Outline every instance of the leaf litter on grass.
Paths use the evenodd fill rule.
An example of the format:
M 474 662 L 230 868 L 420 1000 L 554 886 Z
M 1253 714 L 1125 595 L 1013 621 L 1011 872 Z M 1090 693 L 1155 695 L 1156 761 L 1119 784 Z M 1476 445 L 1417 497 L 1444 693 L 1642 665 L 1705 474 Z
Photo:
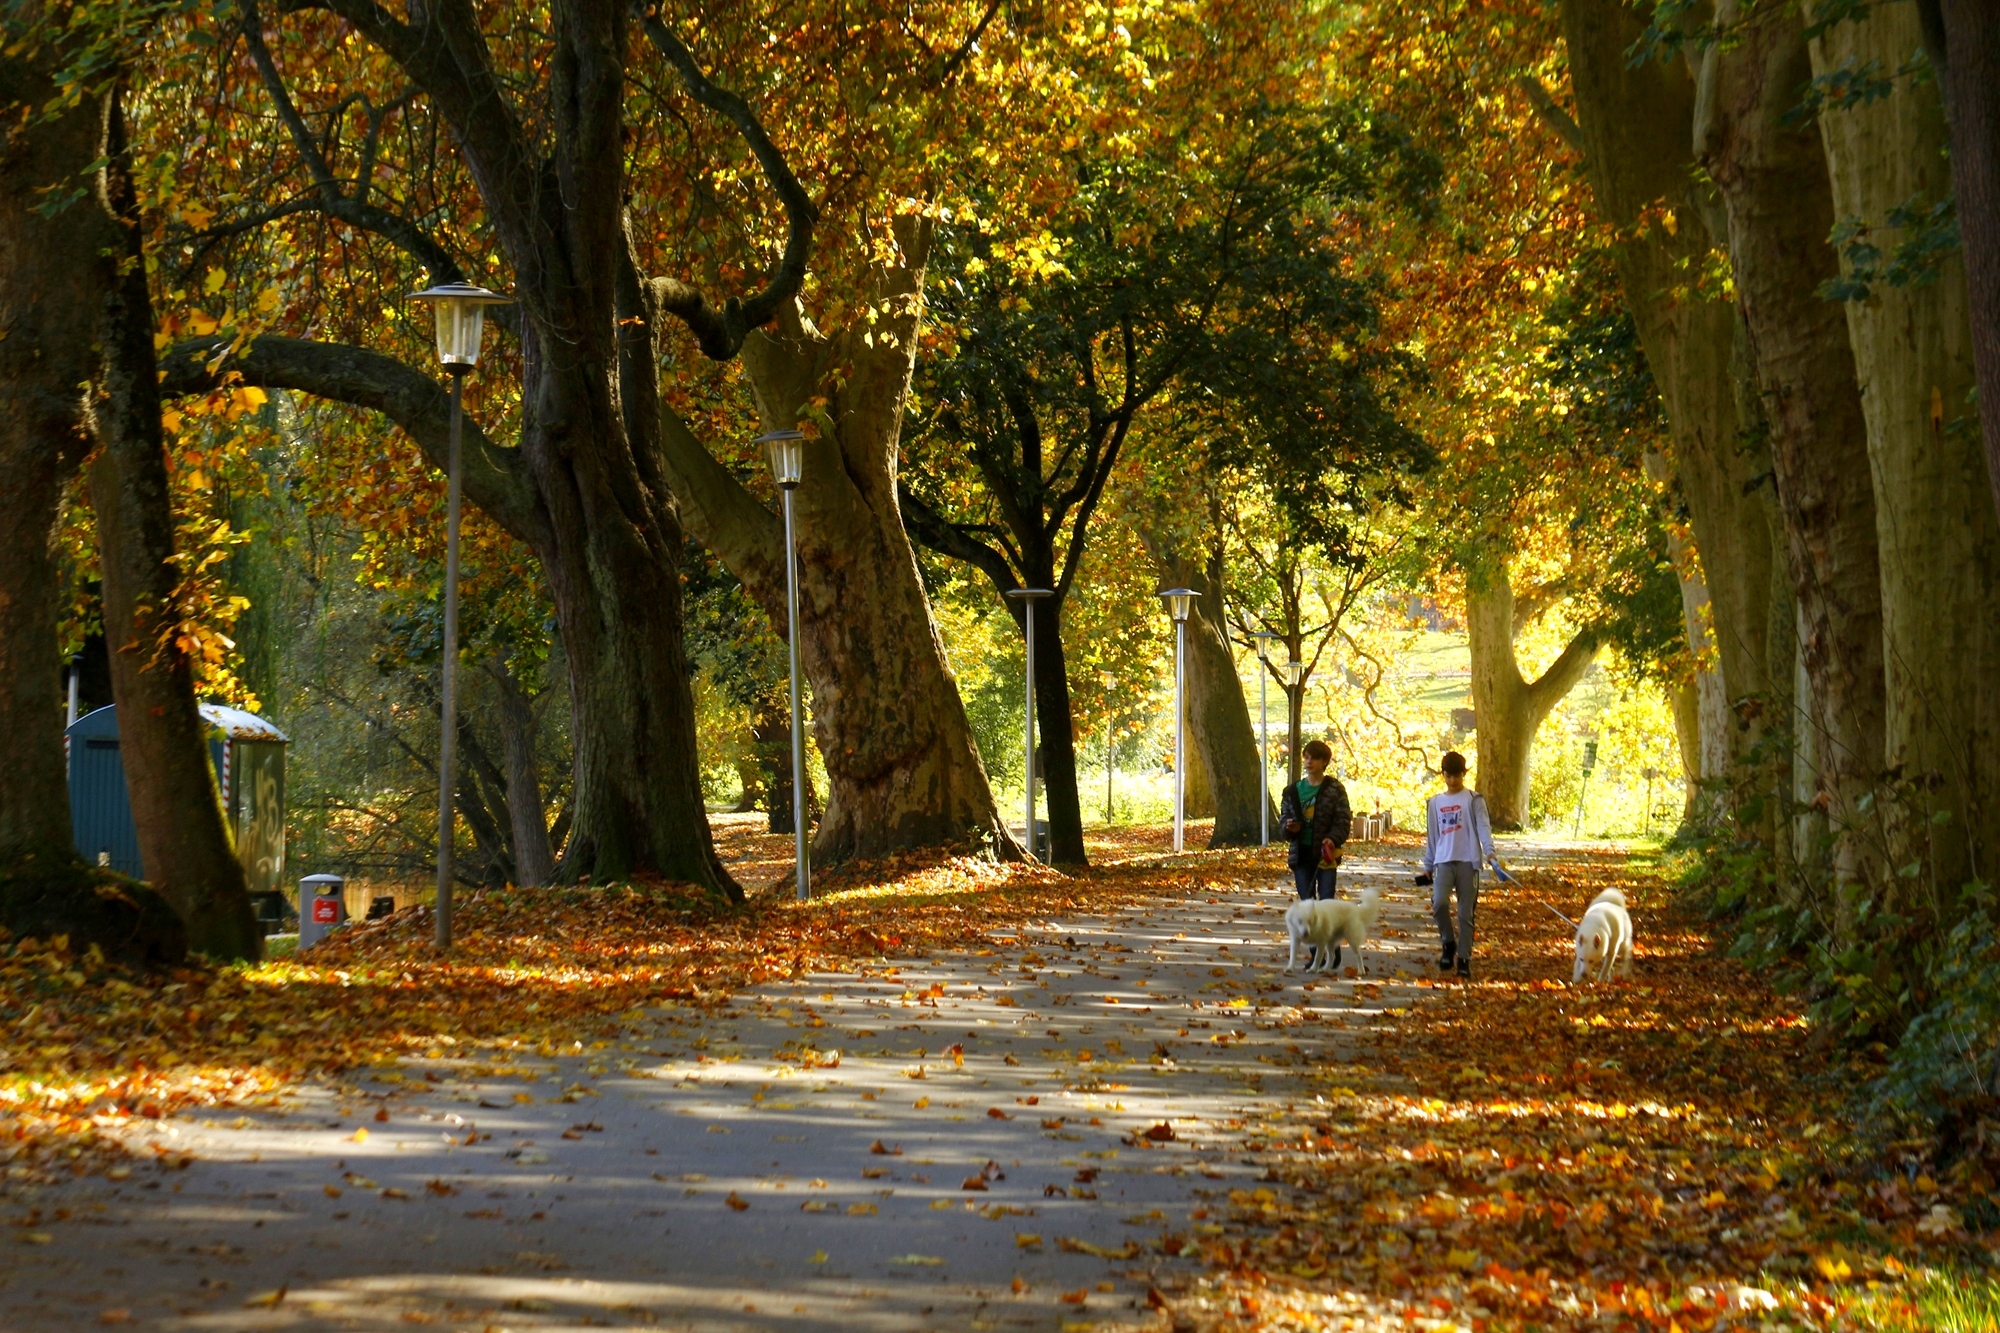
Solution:
M 741 988 L 818 971 L 851 971 L 894 958 L 984 945 L 988 934 L 1052 916 L 1112 910 L 1189 883 L 1189 875 L 1066 876 L 1042 866 L 933 854 L 865 863 L 820 878 L 814 901 L 798 905 L 779 886 L 732 910 L 686 885 L 669 883 L 473 891 L 458 904 L 458 938 L 449 957 L 434 953 L 430 910 L 415 906 L 379 922 L 351 924 L 305 955 L 236 967 L 190 966 L 152 975 L 116 968 L 62 940 L 0 939 L 0 1179 L 0 1186 L 126 1169 L 133 1156 L 121 1128 L 197 1108 L 276 1108 L 299 1081 L 374 1069 L 392 1083 L 396 1061 L 420 1057 L 439 1078 L 502 1076 L 520 1060 L 609 1048 L 644 1010 L 673 1006 L 715 1007 Z M 186 1166 L 190 1157 L 162 1151 L 165 1166 Z
M 1801 1006 L 1719 951 L 1707 925 L 1674 899 L 1660 876 L 1616 855 L 1573 856 L 1481 894 L 1475 982 L 1423 979 L 1428 995 L 1397 1024 L 1374 1033 L 1353 1065 L 1316 1070 L 1312 1091 L 1246 1128 L 1238 1145 L 1265 1168 L 1261 1188 L 1228 1190 L 1214 1205 L 1220 1236 L 1163 1236 L 1155 1245 L 1170 1255 L 1195 1245 L 1211 1269 L 1205 1281 L 1156 1301 L 1177 1329 L 1337 1328 L 1706 1330 L 1727 1327 L 1852 1328 L 1871 1292 L 1936 1262 L 1991 1263 L 2000 1234 L 1968 1235 L 1949 1182 L 1882 1174 L 1848 1119 L 1851 1094 L 1873 1070 L 1814 1043 Z M 1614 885 L 1628 893 L 1640 928 L 1638 972 L 1629 984 L 1573 988 L 1567 983 L 1573 943 L 1543 906 L 1577 904 Z

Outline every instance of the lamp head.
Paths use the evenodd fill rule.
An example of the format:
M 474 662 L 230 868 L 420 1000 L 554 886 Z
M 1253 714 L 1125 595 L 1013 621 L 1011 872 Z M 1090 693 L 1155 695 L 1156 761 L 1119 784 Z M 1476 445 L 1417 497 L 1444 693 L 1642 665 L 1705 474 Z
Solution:
M 1297 687 L 1303 678 L 1306 670 L 1305 663 L 1295 659 L 1285 663 L 1281 670 L 1281 677 L 1288 686 Z
M 1053 590 L 1041 588 L 1018 587 L 1005 590 L 1004 596 L 1014 599 L 1032 602 L 1053 596 Z
M 755 442 L 765 446 L 775 482 L 780 488 L 788 490 L 797 487 L 802 480 L 804 435 L 796 429 L 781 429 L 758 436 Z
M 410 299 L 430 303 L 434 308 L 438 354 L 445 367 L 475 366 L 480 355 L 485 307 L 512 303 L 510 299 L 484 288 L 462 282 L 435 285 L 423 291 L 412 293 Z
M 1186 588 L 1165 589 L 1159 593 L 1166 605 L 1172 620 L 1177 624 L 1184 623 L 1190 615 L 1194 599 L 1200 595 L 1197 591 Z
M 1256 642 L 1256 650 L 1260 660 L 1268 663 L 1270 659 L 1270 649 L 1272 641 L 1278 637 L 1274 632 L 1263 630 L 1256 630 L 1251 632 L 1251 636 Z

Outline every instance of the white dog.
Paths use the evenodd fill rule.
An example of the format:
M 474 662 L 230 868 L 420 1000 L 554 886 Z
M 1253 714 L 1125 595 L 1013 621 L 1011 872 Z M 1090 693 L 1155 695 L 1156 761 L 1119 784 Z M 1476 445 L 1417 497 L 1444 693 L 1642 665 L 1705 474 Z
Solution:
M 1621 978 L 1630 978 L 1633 949 L 1633 930 L 1624 895 L 1619 890 L 1609 889 L 1599 894 L 1592 902 L 1579 924 L 1576 940 L 1576 958 L 1572 981 L 1578 985 L 1595 971 L 1597 980 L 1608 980 L 1614 973 Z
M 1285 971 L 1290 972 L 1297 966 L 1300 944 L 1307 946 L 1307 971 L 1329 972 L 1339 968 L 1342 944 L 1352 945 L 1357 955 L 1357 966 L 1363 976 L 1366 972 L 1364 946 L 1380 914 L 1380 889 L 1369 886 L 1357 901 L 1334 899 L 1293 902 L 1286 911 L 1286 923 L 1291 949 Z

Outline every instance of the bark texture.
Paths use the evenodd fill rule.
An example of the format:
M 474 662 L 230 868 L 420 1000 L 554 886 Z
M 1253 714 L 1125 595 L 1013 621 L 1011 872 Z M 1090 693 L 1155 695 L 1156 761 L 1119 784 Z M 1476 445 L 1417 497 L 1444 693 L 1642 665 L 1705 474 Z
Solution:
M 8 110 L 0 154 L 0 392 L 8 409 L 0 414 L 0 471 L 9 495 L 9 517 L 0 526 L 0 731 L 10 751 L 0 767 L 0 858 L 53 866 L 73 859 L 64 754 L 61 667 L 56 633 L 58 576 L 53 544 L 64 486 L 87 452 L 80 385 L 91 372 L 101 274 L 89 260 L 90 246 L 114 240 L 88 203 L 78 202 L 50 217 L 41 212 L 58 183 L 71 182 L 101 151 L 99 108 L 87 102 L 51 120 L 36 120 L 27 109 L 41 107 L 56 94 L 42 56 L 0 53 L 0 105 Z
M 154 324 L 118 94 L 112 93 L 102 204 L 118 234 L 118 245 L 98 258 L 103 286 L 97 375 L 93 387 L 93 423 L 100 448 L 91 469 L 90 490 L 97 523 L 105 633 L 119 722 L 120 751 L 139 848 L 148 879 L 181 914 L 191 947 L 220 959 L 261 959 L 264 940 L 250 903 L 244 869 L 233 848 L 196 696 L 193 664 L 179 645 L 179 572 L 153 340 Z
M 1996 515 L 2000 515 L 2000 5 L 1991 0 L 1918 0 L 1924 40 L 1943 89 L 1958 218 L 1967 279 L 1971 342 L 1975 361 L 1989 495 Z
M 0 526 L 0 735 L 7 739 L 6 761 L 0 764 L 0 926 L 19 936 L 68 935 L 76 948 L 95 943 L 113 960 L 145 964 L 178 962 L 187 948 L 182 923 L 155 890 L 85 867 L 74 852 L 67 791 L 56 595 L 60 582 L 52 545 L 65 487 L 88 450 L 81 387 L 94 369 L 97 315 L 104 292 L 98 251 L 119 241 L 102 212 L 85 199 L 46 211 L 103 152 L 102 100 L 88 98 L 46 119 L 33 113 L 55 102 L 54 54 L 0 27 L 0 104 L 6 124 L 0 132 L 0 400 L 0 480 L 8 488 L 9 516 Z M 10 16 L 29 29 L 54 21 L 38 5 Z
M 551 883 L 555 865 L 536 752 L 540 726 L 535 703 L 502 659 L 495 657 L 487 663 L 487 673 L 495 683 L 498 705 L 495 713 L 502 739 L 505 800 L 510 826 L 515 882 L 526 887 Z
M 1727 211 L 1732 266 L 1769 430 L 1774 475 L 1787 538 L 1787 560 L 1800 617 L 1800 647 L 1812 696 L 1803 720 L 1811 734 L 1820 779 L 1814 801 L 1824 807 L 1837 833 L 1834 872 L 1841 883 L 1868 877 L 1873 844 L 1865 828 L 1867 796 L 1879 776 L 1884 730 L 1880 581 L 1866 426 L 1843 314 L 1818 291 L 1839 269 L 1828 238 L 1834 219 L 1825 155 L 1816 127 L 1789 115 L 1812 75 L 1800 15 L 1790 9 L 1762 8 L 1741 22 L 1741 44 L 1708 52 L 1701 71 L 1694 140 L 1699 157 L 1721 190 Z M 1726 4 L 1717 14 L 1726 23 L 1740 17 Z
M 1521 673 L 1514 649 L 1517 621 L 1516 596 L 1504 567 L 1479 577 L 1468 577 L 1466 600 L 1471 657 L 1471 691 L 1477 719 L 1476 787 L 1485 798 L 1494 829 L 1524 828 L 1528 816 L 1532 744 L 1542 720 L 1581 680 L 1597 656 L 1598 646 L 1595 636 L 1583 635 L 1568 645 L 1540 677 L 1530 683 Z
M 1770 706 L 1789 674 L 1789 653 L 1775 679 L 1770 667 L 1770 596 L 1774 556 L 1770 522 L 1757 492 L 1770 463 L 1760 435 L 1739 412 L 1734 354 L 1739 316 L 1732 305 L 1688 290 L 1712 243 L 1726 244 L 1727 234 L 1712 237 L 1704 218 L 1721 210 L 1694 177 L 1695 84 L 1680 61 L 1629 62 L 1625 54 L 1644 29 L 1646 18 L 1621 0 L 1564 0 L 1562 12 L 1585 165 L 1600 216 L 1620 234 L 1615 251 L 1625 297 L 1666 409 L 1676 477 L 1688 511 L 1710 614 L 1720 688 L 1734 728 L 1726 737 L 1727 762 L 1751 753 L 1784 717 Z M 1714 704 L 1706 702 L 1701 717 L 1710 718 Z
M 1946 257 L 1936 280 L 1920 286 L 1874 282 L 1867 298 L 1845 302 L 1847 329 L 1858 375 L 1872 467 L 1880 564 L 1885 683 L 1885 776 L 1906 786 L 1884 806 L 1892 816 L 1890 854 L 1896 866 L 1926 859 L 1936 887 L 1952 892 L 1978 875 L 1992 849 L 1981 845 L 2000 781 L 2000 585 L 2000 537 L 1977 420 L 1966 406 L 1976 376 L 1963 256 Z M 1949 196 L 1944 111 L 1933 84 L 1902 80 L 1889 96 L 1849 109 L 1827 109 L 1820 115 L 1836 217 L 1861 219 L 1888 251 L 1898 238 L 1881 232 L 1889 212 L 1910 200 L 1937 201 Z M 1848 65 L 1896 70 L 1923 44 L 1918 17 L 1912 6 L 1879 6 L 1830 28 L 1812 44 L 1813 68 L 1821 75 Z
M 1060 595 L 1042 600 L 1036 608 L 1035 704 L 1037 731 L 1036 765 L 1046 802 L 1050 862 L 1060 865 L 1082 865 L 1087 861 L 1081 830 L 1081 794 L 1077 774 L 1077 758 L 1060 613 L 1064 598 Z M 1010 608 L 1025 627 L 1022 603 L 1010 600 Z
M 751 334 L 742 350 L 766 429 L 817 425 L 793 503 L 799 567 L 802 659 L 812 692 L 812 727 L 830 778 L 827 807 L 813 840 L 812 855 L 821 865 L 913 847 L 955 845 L 991 838 L 1009 855 L 1019 855 L 995 804 L 922 582 L 898 503 L 898 458 L 904 407 L 915 351 L 927 232 L 911 224 L 897 229 L 904 262 L 877 271 L 870 304 L 896 312 L 891 318 L 826 336 L 804 330 L 793 310 L 773 330 Z M 693 535 L 715 552 L 787 636 L 782 523 L 669 414 L 664 423 L 665 471 Z M 1054 626 L 1038 622 L 1038 647 Z

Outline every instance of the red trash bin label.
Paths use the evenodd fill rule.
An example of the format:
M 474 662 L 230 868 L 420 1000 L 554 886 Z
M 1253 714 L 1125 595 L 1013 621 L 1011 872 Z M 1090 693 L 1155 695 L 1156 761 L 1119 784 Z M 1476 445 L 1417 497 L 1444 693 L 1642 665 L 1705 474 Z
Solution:
M 339 914 L 339 900 L 331 897 L 315 898 L 312 907 L 312 921 L 321 924 L 334 924 L 338 922 Z

